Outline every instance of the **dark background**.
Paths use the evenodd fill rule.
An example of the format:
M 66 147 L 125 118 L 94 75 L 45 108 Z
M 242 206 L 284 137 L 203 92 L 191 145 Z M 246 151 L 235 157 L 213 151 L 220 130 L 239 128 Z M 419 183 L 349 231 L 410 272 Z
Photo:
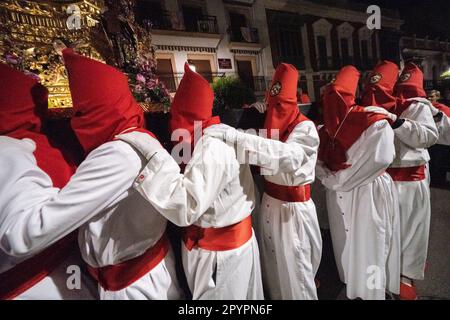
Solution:
M 382 8 L 393 9 L 398 10 L 401 17 L 405 22 L 401 29 L 408 33 L 423 37 L 428 35 L 431 38 L 439 37 L 443 40 L 450 38 L 450 0 L 365 0 L 359 0 L 357 1 L 348 1 L 350 6 L 352 2 L 378 5 Z

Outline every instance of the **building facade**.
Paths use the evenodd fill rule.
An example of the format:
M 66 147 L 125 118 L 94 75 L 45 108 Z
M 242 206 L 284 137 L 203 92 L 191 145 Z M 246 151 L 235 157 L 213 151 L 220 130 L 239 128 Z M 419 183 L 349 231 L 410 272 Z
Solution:
M 382 11 L 382 30 L 369 30 L 366 23 L 369 16 L 366 6 L 343 1 L 261 0 L 137 0 L 137 18 L 142 21 L 149 20 L 153 26 L 153 43 L 156 49 L 156 57 L 158 64 L 158 73 L 171 91 L 175 91 L 182 76 L 184 63 L 188 61 L 193 66 L 211 82 L 218 77 L 230 75 L 237 75 L 259 95 L 264 93 L 277 65 L 281 62 L 293 63 L 300 71 L 301 78 L 300 85 L 309 95 L 313 102 L 319 97 L 321 88 L 330 81 L 336 72 L 345 64 L 354 64 L 363 72 L 370 70 L 379 59 L 386 58 L 400 60 L 399 32 L 402 22 L 395 12 Z
M 400 46 L 401 48 L 403 59 L 407 61 L 409 60 L 413 61 L 422 67 L 425 81 L 424 86 L 427 90 L 436 89 L 441 90 L 446 98 L 450 98 L 450 92 L 448 88 L 444 88 L 444 84 L 441 75 L 450 70 L 450 44 L 449 40 L 443 41 L 439 39 L 419 38 L 414 35 L 410 36 L 405 36 L 401 38 Z

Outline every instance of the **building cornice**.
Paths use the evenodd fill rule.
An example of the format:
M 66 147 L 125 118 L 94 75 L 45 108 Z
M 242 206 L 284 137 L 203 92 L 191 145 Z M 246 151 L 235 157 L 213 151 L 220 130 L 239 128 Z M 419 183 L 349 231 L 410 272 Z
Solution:
M 288 0 L 284 1 L 274 0 L 265 0 L 265 5 L 266 9 L 270 9 L 295 13 L 299 13 L 303 15 L 311 15 L 326 18 L 365 24 L 369 15 L 364 11 L 360 11 L 348 9 L 321 4 L 314 3 L 310 1 L 298 0 Z M 385 27 L 395 29 L 400 29 L 404 22 L 403 20 L 384 16 L 382 16 L 382 28 Z

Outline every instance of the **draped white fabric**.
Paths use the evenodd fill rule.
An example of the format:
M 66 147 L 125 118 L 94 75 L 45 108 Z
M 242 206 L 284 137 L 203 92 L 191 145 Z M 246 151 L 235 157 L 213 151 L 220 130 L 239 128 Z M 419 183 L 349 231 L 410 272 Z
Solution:
M 394 143 L 394 134 L 388 122 L 384 120 L 375 123 L 366 130 L 347 152 L 349 168 L 333 173 L 326 169 L 321 162 L 318 163 L 317 176 L 327 188 L 327 205 L 334 252 L 341 280 L 346 283 L 347 297 L 351 299 L 360 298 L 367 300 L 385 300 L 385 290 L 399 294 L 400 272 L 400 226 L 397 194 L 392 179 L 384 172 L 392 162 L 395 156 Z
M 198 141 L 190 161 L 181 175 L 179 165 L 169 154 L 162 152 L 156 154 L 149 162 L 140 175 L 141 179 L 136 180 L 135 188 L 165 217 L 179 226 L 187 226 L 193 224 L 204 228 L 229 226 L 238 223 L 250 215 L 254 207 L 255 198 L 253 181 L 249 166 L 239 164 L 234 147 L 214 138 L 205 136 Z M 183 247 L 183 263 L 190 288 L 194 299 L 263 299 L 258 247 L 254 237 L 245 244 L 233 250 L 218 252 L 195 248 L 190 251 Z

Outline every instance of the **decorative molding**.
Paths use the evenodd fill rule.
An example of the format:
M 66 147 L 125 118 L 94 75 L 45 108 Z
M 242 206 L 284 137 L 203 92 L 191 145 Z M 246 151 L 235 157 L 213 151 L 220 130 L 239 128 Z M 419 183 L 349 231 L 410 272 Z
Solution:
M 236 49 L 232 49 L 230 50 L 233 54 L 248 55 L 259 55 L 259 51 L 253 50 Z
M 329 35 L 330 32 L 332 28 L 332 24 L 330 22 L 323 18 L 321 18 L 313 23 L 312 25 L 315 35 L 320 35 L 325 36 Z
M 327 56 L 329 57 L 333 56 L 332 55 L 331 30 L 333 26 L 330 22 L 323 18 L 321 18 L 313 23 L 312 26 L 314 34 L 315 43 L 316 51 L 316 57 L 319 57 L 319 50 L 318 46 L 317 39 L 318 36 L 322 36 L 326 38 Z
M 363 41 L 367 41 L 368 47 L 368 56 L 369 58 L 373 58 L 372 38 L 372 36 L 374 32 L 373 30 L 369 30 L 365 25 L 358 30 L 358 35 L 360 47 L 361 47 L 361 42 Z M 362 50 L 360 50 L 361 59 L 365 58 L 363 57 L 362 56 Z
M 342 47 L 341 43 L 341 39 L 347 39 L 348 41 L 349 52 L 349 56 L 352 57 L 354 56 L 353 35 L 355 29 L 350 23 L 346 22 L 343 23 L 337 27 L 337 33 L 338 37 L 339 47 L 340 56 L 343 57 Z
M 365 9 L 355 10 L 342 8 L 337 6 L 315 3 L 312 1 L 286 0 L 265 0 L 265 5 L 267 9 L 282 11 L 286 11 L 296 13 L 300 13 L 304 15 L 309 15 L 344 21 L 364 23 L 365 24 L 368 16 Z M 382 16 L 382 25 L 386 28 L 390 28 L 399 30 L 404 23 L 404 21 L 399 18 L 395 18 L 386 16 Z
M 165 51 L 182 51 L 195 52 L 199 52 L 216 53 L 216 48 L 204 47 L 181 46 L 172 45 L 156 45 L 156 50 Z
M 355 29 L 350 23 L 346 22 L 344 22 L 337 27 L 337 31 L 340 38 L 351 38 L 353 35 L 354 29 Z

